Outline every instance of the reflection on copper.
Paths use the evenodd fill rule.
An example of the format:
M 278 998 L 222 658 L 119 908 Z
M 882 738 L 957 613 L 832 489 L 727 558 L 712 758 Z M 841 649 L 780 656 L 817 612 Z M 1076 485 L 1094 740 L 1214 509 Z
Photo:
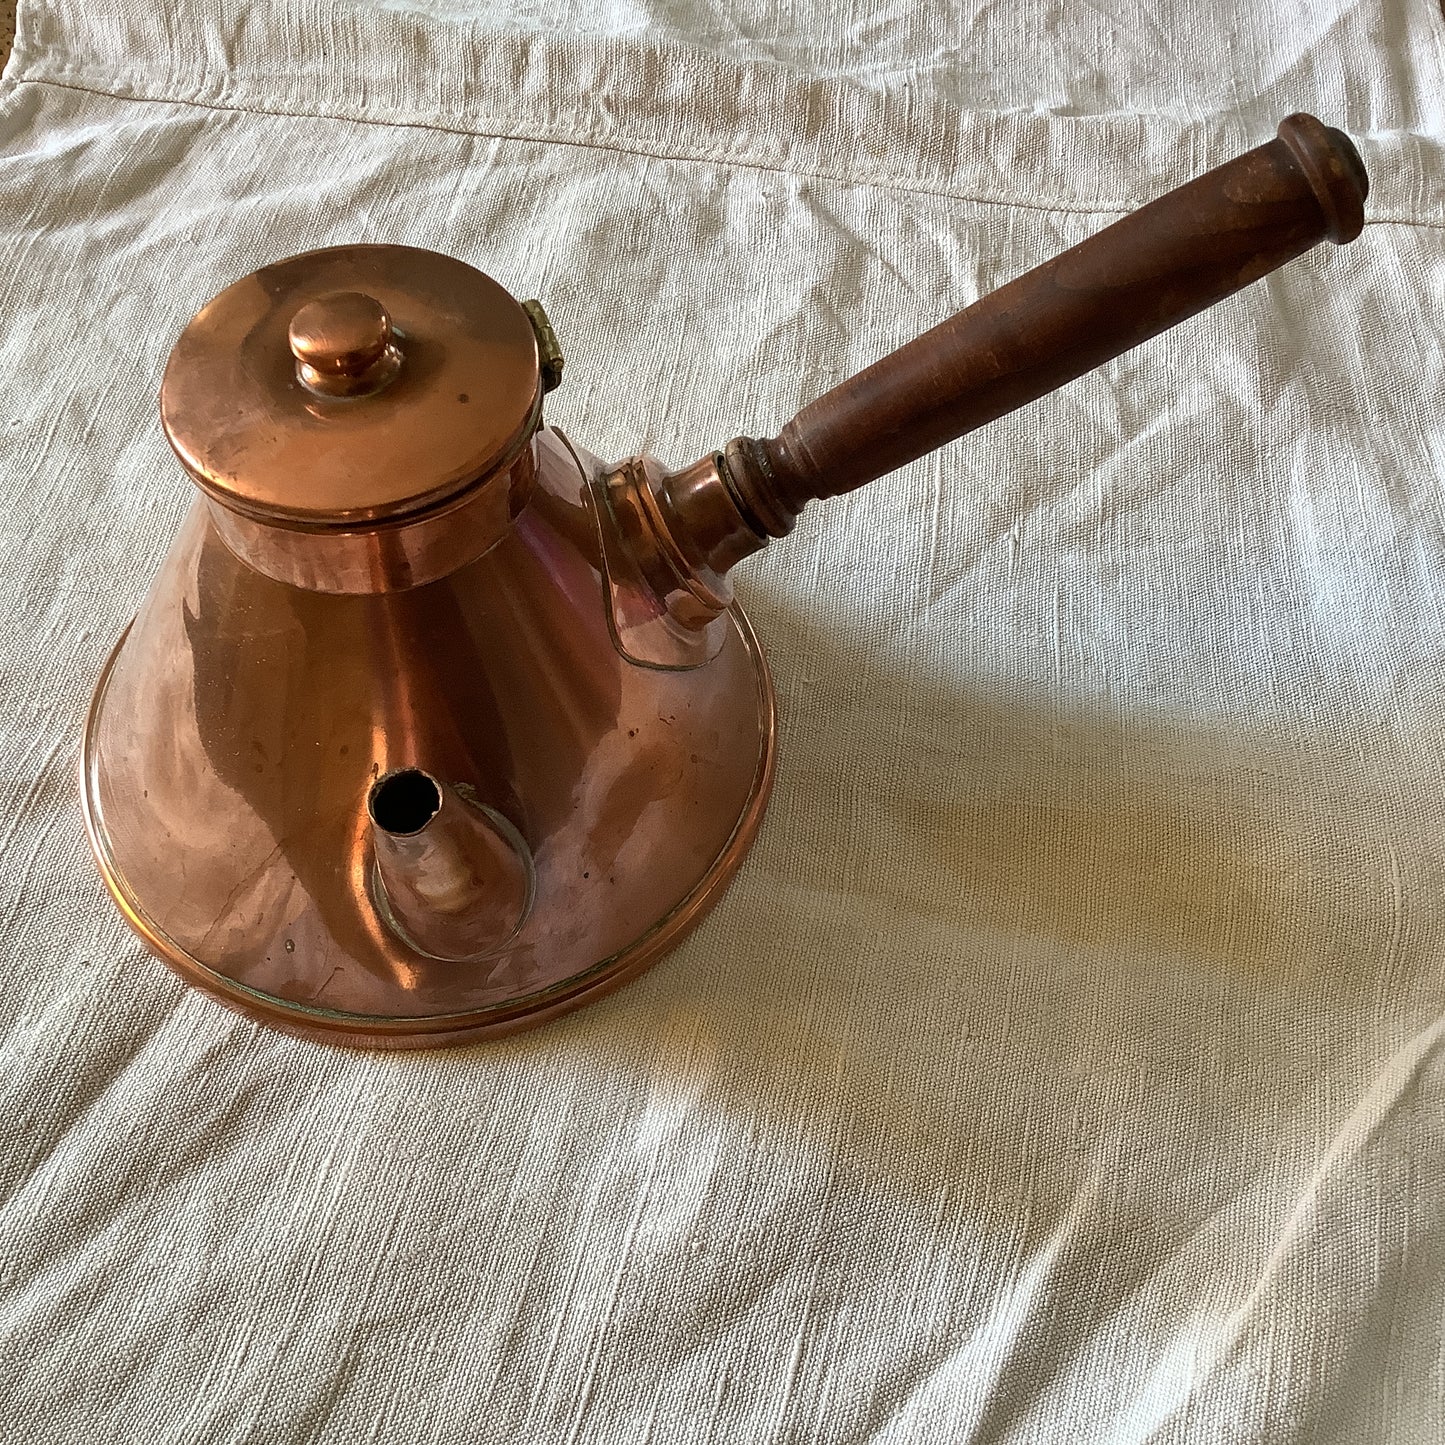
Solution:
M 288 325 L 288 341 L 296 363 L 296 378 L 309 390 L 321 397 L 345 397 L 376 394 L 399 376 L 403 361 L 389 313 L 378 300 L 360 291 L 335 292 L 307 303 L 294 313 Z
M 419 517 L 355 527 L 302 526 L 256 519 L 207 499 L 213 528 L 239 558 L 268 577 L 319 593 L 363 593 L 403 590 L 437 580 L 481 556 L 502 537 L 531 498 L 535 477 L 534 452 L 528 437 L 515 455 L 467 494 Z
M 512 527 L 483 557 L 431 584 L 400 591 L 329 594 L 281 584 L 242 562 L 217 534 L 204 501 L 195 507 L 134 624 L 113 655 L 94 700 L 85 746 L 85 796 L 90 833 L 110 889 L 143 939 L 185 977 L 245 1011 L 295 1033 L 386 1048 L 453 1042 L 537 1022 L 609 989 L 661 956 L 697 924 L 738 868 L 761 822 L 774 766 L 774 699 L 764 660 L 740 611 L 730 610 L 719 654 L 704 668 L 673 672 L 629 663 L 611 642 L 595 502 L 588 477 L 554 432 L 532 439 L 536 494 Z M 462 964 L 407 945 L 376 904 L 377 851 L 367 796 L 381 776 L 412 767 L 446 783 L 512 830 L 531 855 L 532 903 L 515 935 L 476 961 Z

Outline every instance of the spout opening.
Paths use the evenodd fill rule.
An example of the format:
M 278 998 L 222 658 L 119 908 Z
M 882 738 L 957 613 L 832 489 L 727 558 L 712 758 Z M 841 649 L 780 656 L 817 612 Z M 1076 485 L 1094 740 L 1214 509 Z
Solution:
M 424 771 L 416 768 L 405 768 L 386 774 L 373 785 L 368 796 L 368 813 L 376 827 L 393 836 L 410 836 L 422 831 L 442 807 L 442 796 L 438 782 Z

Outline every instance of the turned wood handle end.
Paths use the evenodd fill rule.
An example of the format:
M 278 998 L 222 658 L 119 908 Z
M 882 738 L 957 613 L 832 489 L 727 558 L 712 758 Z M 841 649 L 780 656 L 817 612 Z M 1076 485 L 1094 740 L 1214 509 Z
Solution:
M 1326 238 L 1336 244 L 1345 244 L 1359 237 L 1364 225 L 1364 203 L 1369 191 L 1368 177 L 1357 149 L 1345 132 L 1326 126 L 1312 115 L 1297 113 L 1285 118 L 1278 128 L 1278 136 L 1303 171 L 1326 220 Z

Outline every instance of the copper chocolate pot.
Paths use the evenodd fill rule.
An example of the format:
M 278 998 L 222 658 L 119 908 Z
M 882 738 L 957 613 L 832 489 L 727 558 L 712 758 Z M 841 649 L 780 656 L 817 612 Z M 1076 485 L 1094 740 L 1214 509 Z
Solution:
M 162 425 L 200 493 L 139 614 L 112 654 L 96 691 L 85 737 L 82 785 L 91 840 L 110 892 L 148 945 L 187 979 L 255 1017 L 304 1036 L 381 1047 L 433 1046 L 536 1023 L 608 990 L 651 963 L 696 925 L 742 863 L 765 810 L 775 759 L 774 699 L 765 659 L 727 582 L 736 563 L 787 533 L 804 504 L 858 487 L 1051 390 L 1223 298 L 1327 238 L 1341 244 L 1360 234 L 1367 178 L 1350 140 L 1307 116 L 1291 116 L 1273 140 L 1164 197 L 980 301 L 808 406 L 772 440 L 739 439 L 677 472 L 643 456 L 608 467 L 543 424 L 543 396 L 560 378 L 561 358 L 543 312 L 457 260 L 409 247 L 352 245 L 282 260 L 234 284 L 202 308 L 174 346 L 161 391 Z

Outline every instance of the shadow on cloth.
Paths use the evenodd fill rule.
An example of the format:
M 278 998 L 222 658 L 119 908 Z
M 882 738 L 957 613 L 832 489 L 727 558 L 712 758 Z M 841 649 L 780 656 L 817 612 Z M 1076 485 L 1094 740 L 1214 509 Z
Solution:
M 841 635 L 781 609 L 765 595 L 748 598 L 758 635 L 773 642 L 783 736 L 777 790 L 759 842 L 727 898 L 679 951 L 617 994 L 541 1029 L 454 1052 L 372 1057 L 335 1067 L 374 1100 L 376 1138 L 398 1141 L 364 1166 L 380 1179 L 433 1158 L 436 1102 L 477 1120 L 452 1140 L 457 1178 L 487 1169 L 531 1200 L 561 1270 L 616 1256 L 637 1274 L 607 1329 L 653 1342 L 650 1369 L 679 1364 L 716 1322 L 779 1314 L 778 1330 L 870 1329 L 859 1313 L 908 1311 L 899 1374 L 870 1384 L 849 1438 L 874 1438 L 906 1399 L 960 1368 L 989 1381 L 972 1439 L 996 1439 L 1049 1388 L 1069 1389 L 1069 1360 L 1090 1349 L 1106 1357 L 1126 1337 L 1147 1357 L 1205 1308 L 1244 1309 L 1333 1130 L 1369 1078 L 1379 1019 L 1405 1020 L 1413 1006 L 1386 1009 L 1392 990 L 1422 987 L 1440 931 L 1430 913 L 1399 902 L 1445 894 L 1436 854 L 1395 840 L 1425 837 L 1427 761 L 1391 735 L 1302 743 L 1184 722 L 984 693 L 922 672 L 911 649 Z M 640 1234 L 570 1228 L 584 1206 L 647 1224 Z M 544 1099 L 552 1124 L 510 1130 Z M 829 1378 L 823 1343 L 799 1366 Z
M 1400 863 L 1389 841 L 1398 822 L 1400 777 L 1246 733 L 981 695 L 844 647 L 822 627 L 776 611 L 764 597 L 749 603 L 760 637 L 777 639 L 783 758 L 769 821 L 732 894 L 690 942 L 646 978 L 561 1025 L 570 1048 L 615 1050 L 617 1070 L 651 1069 L 657 1091 L 696 1119 L 715 1109 L 744 1120 L 786 1173 L 789 1150 L 827 1156 L 831 1187 L 887 1193 L 899 1208 L 1009 1232 L 1017 1259 L 1041 1249 L 1060 1270 L 1075 1231 L 1093 1239 L 1076 1264 L 1093 1282 L 1048 1324 L 1056 1348 L 1067 1348 L 1279 1160 L 1272 1153 L 1292 1116 L 1315 1114 L 1330 1057 L 1350 1047 L 1386 976 L 1407 973 L 1434 935 L 1400 911 Z
M 1194 1339 L 1228 1346 L 1291 1253 L 1310 1290 L 1318 1236 L 1295 1229 L 1318 1172 L 1389 1050 L 1433 1001 L 1441 927 L 1419 900 L 1445 897 L 1432 831 L 1431 742 L 1389 730 L 1300 741 L 992 693 L 925 673 L 916 647 L 828 629 L 762 596 L 747 599 L 759 635 L 772 643 L 783 734 L 777 790 L 759 842 L 725 900 L 680 950 L 618 993 L 543 1028 L 458 1050 L 368 1056 L 299 1043 L 237 1019 L 227 1033 L 193 994 L 146 1046 L 148 1068 L 201 1124 L 243 1218 L 266 1230 L 281 1128 L 298 1140 L 287 1174 L 354 1201 L 406 1288 L 387 1327 L 399 1342 L 456 1310 L 494 1322 L 501 1391 L 572 1402 L 577 1377 L 550 1373 L 557 1330 L 590 1342 L 620 1409 L 639 1409 L 721 1332 L 750 1340 L 753 1365 L 732 1377 L 740 1400 L 831 1399 L 842 1414 L 834 1439 L 889 1439 L 890 1421 L 938 1412 L 950 1438 L 999 1441 L 1019 1422 L 1100 1409 Z M 113 1188 L 189 1188 L 195 1128 L 149 1137 Z M 349 1267 L 326 1215 L 310 1216 L 295 1257 Z M 216 1062 L 233 1036 L 251 1092 Z M 457 1288 L 463 1278 L 502 1290 L 494 1298 Z

